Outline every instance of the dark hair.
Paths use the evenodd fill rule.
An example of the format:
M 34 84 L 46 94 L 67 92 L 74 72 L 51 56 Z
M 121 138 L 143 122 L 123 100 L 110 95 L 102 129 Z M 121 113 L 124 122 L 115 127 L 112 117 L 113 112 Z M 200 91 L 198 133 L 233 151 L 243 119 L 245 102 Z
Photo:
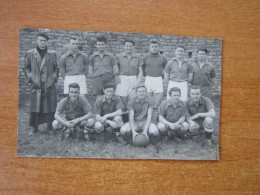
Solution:
M 190 87 L 190 91 L 193 90 L 195 90 L 200 89 L 201 92 L 201 88 L 202 87 L 195 85 L 191 85 Z
M 49 40 L 49 38 L 47 34 L 43 32 L 38 32 L 37 35 L 37 37 L 42 37 L 48 40 Z
M 70 88 L 68 89 L 73 88 L 78 88 L 80 91 L 80 87 L 78 83 L 70 83 L 68 87 Z
M 97 42 L 104 42 L 106 45 L 107 41 L 105 37 L 97 37 L 96 41 L 97 39 Z
M 139 88 L 143 88 L 142 87 L 146 89 L 147 92 L 147 88 L 144 84 L 140 84 L 136 86 L 136 92 Z
M 132 43 L 134 46 L 135 44 L 133 40 L 126 39 L 128 40 L 126 40 L 123 42 L 124 46 L 126 42 Z
M 156 39 L 151 39 L 150 42 L 150 44 L 159 44 L 158 40 Z
M 206 53 L 207 54 L 208 54 L 208 50 L 205 48 L 200 48 L 196 51 L 199 53 L 199 51 L 202 51 Z
M 109 82 L 105 83 L 105 84 L 103 88 L 104 90 L 108 88 L 112 88 L 115 89 L 115 86 L 113 82 Z
M 185 45 L 177 45 L 176 49 L 177 51 L 177 48 L 181 48 L 185 50 L 184 51 L 186 50 L 184 46 Z
M 180 88 L 176 87 L 172 87 L 169 91 L 168 93 L 170 97 L 173 91 L 178 92 L 181 94 L 181 92 Z

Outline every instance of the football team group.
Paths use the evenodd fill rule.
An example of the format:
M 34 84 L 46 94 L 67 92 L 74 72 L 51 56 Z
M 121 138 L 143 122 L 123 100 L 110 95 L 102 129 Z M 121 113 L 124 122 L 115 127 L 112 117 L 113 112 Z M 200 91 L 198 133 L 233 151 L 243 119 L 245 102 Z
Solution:
M 185 47 L 181 45 L 176 45 L 175 56 L 169 60 L 159 52 L 160 41 L 155 39 L 150 40 L 149 53 L 143 58 L 134 52 L 135 42 L 127 38 L 123 43 L 124 51 L 116 56 L 106 51 L 107 41 L 105 37 L 96 37 L 96 49 L 90 57 L 79 50 L 79 39 L 70 36 L 69 43 L 69 49 L 58 61 L 55 53 L 48 49 L 49 36 L 41 31 L 37 35 L 37 44 L 36 48 L 29 50 L 25 56 L 23 69 L 30 86 L 30 116 L 29 125 L 33 127 L 30 135 L 37 132 L 39 124 L 47 123 L 47 131 L 51 133 L 58 131 L 62 132 L 63 138 L 67 139 L 75 132 L 83 131 L 85 140 L 90 141 L 95 137 L 102 133 L 115 137 L 117 141 L 123 144 L 132 143 L 136 146 L 145 146 L 150 143 L 155 144 L 160 140 L 174 140 L 179 143 L 184 139 L 200 134 L 204 136 L 203 143 L 212 146 L 212 134 L 214 130 L 214 122 L 216 115 L 214 106 L 212 102 L 212 95 L 211 88 L 216 76 L 215 67 L 207 61 L 208 50 L 200 47 L 197 51 L 196 60 L 192 63 L 185 58 L 186 54 Z M 56 83 L 60 75 L 64 84 L 64 94 L 69 94 L 57 104 Z M 87 95 L 89 85 L 88 85 L 85 78 L 91 78 L 92 86 L 92 93 Z M 91 105 L 88 100 L 89 96 L 96 101 Z

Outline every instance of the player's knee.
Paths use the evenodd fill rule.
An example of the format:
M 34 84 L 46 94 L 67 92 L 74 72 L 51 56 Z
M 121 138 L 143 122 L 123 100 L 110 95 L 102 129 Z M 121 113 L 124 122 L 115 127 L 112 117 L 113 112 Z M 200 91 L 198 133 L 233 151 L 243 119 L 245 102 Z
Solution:
M 104 127 L 102 123 L 98 121 L 98 122 L 95 123 L 94 128 L 95 132 L 99 133 L 103 131 L 104 129 Z
M 93 127 L 95 123 L 95 119 L 93 118 L 89 118 L 86 122 L 85 126 L 89 128 Z
M 118 125 L 118 127 L 122 127 L 123 125 L 123 121 L 121 116 L 118 116 L 114 117 L 114 123 L 115 121 Z
M 159 136 L 160 134 L 158 128 L 157 129 L 156 125 L 150 125 L 149 131 L 149 135 L 150 134 L 154 136 Z
M 158 126 L 158 131 L 159 129 L 160 134 L 165 135 L 163 134 L 167 135 L 167 129 L 165 125 L 166 124 L 164 124 L 160 122 L 159 122 L 157 126 Z
M 188 131 L 189 129 L 189 124 L 187 122 L 183 122 L 182 125 L 184 131 Z
M 204 121 L 204 125 L 203 123 L 204 127 L 209 128 L 213 128 L 213 118 L 209 117 L 206 117 Z
M 59 128 L 59 122 L 56 120 L 55 119 L 52 123 L 52 126 L 54 130 L 60 129 Z
M 125 135 L 129 133 L 130 131 L 129 127 L 127 126 L 129 125 L 123 125 L 120 129 L 120 133 L 123 135 Z

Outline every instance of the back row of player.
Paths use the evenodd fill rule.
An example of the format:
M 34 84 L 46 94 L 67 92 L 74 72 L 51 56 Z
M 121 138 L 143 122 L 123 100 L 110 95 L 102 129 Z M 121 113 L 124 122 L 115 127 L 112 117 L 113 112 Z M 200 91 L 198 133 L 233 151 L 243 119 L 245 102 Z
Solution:
M 145 84 L 149 96 L 154 97 L 156 105 L 158 108 L 163 99 L 163 86 L 167 86 L 167 93 L 173 87 L 179 87 L 182 93 L 181 100 L 186 101 L 188 98 L 188 84 L 200 86 L 202 91 L 202 95 L 211 98 L 211 92 L 212 80 L 216 75 L 214 66 L 206 62 L 206 56 L 208 52 L 205 48 L 198 49 L 197 61 L 191 65 L 189 61 L 185 57 L 185 48 L 182 46 L 177 46 L 175 53 L 176 57 L 168 61 L 163 55 L 159 54 L 159 44 L 157 40 L 151 40 L 150 45 L 150 54 L 141 59 L 139 55 L 133 53 L 134 47 L 134 42 L 131 40 L 124 41 L 124 52 L 116 56 L 116 57 L 106 51 L 106 39 L 103 37 L 98 37 L 96 43 L 97 51 L 89 58 L 78 49 L 78 41 L 75 37 L 70 39 L 70 48 L 68 52 L 62 56 L 59 66 L 61 74 L 64 79 L 64 93 L 68 93 L 68 87 L 69 83 L 77 82 L 80 86 L 81 94 L 87 94 L 87 87 L 85 75 L 90 74 L 93 78 L 93 95 L 99 95 L 103 94 L 103 88 L 105 83 L 115 80 L 117 84 L 116 90 L 116 94 L 120 96 L 125 106 L 127 105 L 129 91 L 133 88 L 140 84 L 143 77 L 143 69 L 145 72 Z M 164 82 L 162 77 L 164 73 Z M 167 94 L 167 99 L 170 97 Z

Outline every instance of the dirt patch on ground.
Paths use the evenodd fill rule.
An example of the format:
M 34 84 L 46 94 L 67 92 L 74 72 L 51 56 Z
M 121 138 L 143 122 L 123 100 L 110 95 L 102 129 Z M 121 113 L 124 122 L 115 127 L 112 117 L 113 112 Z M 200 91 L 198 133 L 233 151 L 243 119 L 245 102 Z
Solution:
M 57 157 L 70 158 L 112 158 L 119 159 L 117 158 L 134 159 L 179 159 L 200 160 L 198 159 L 207 160 L 214 160 L 218 158 L 219 154 L 219 130 L 218 126 L 219 120 L 215 120 L 215 130 L 213 134 L 213 146 L 206 146 L 203 142 L 205 138 L 203 132 L 196 136 L 185 138 L 180 144 L 173 140 L 164 141 L 164 140 L 159 141 L 155 144 L 150 144 L 145 148 L 139 148 L 135 147 L 130 143 L 126 145 L 118 143 L 113 135 L 107 133 L 103 133 L 99 135 L 95 135 L 93 141 L 85 141 L 83 138 L 83 132 L 75 132 L 72 137 L 65 141 L 60 139 L 62 132 L 57 132 L 53 135 L 49 135 L 46 130 L 46 124 L 40 125 L 39 130 L 36 134 L 30 136 L 28 135 L 31 129 L 28 125 L 29 118 L 28 107 L 20 107 L 18 115 L 18 156 L 23 157 L 49 157 L 53 158 Z M 216 108 L 217 116 L 219 116 L 219 108 Z

